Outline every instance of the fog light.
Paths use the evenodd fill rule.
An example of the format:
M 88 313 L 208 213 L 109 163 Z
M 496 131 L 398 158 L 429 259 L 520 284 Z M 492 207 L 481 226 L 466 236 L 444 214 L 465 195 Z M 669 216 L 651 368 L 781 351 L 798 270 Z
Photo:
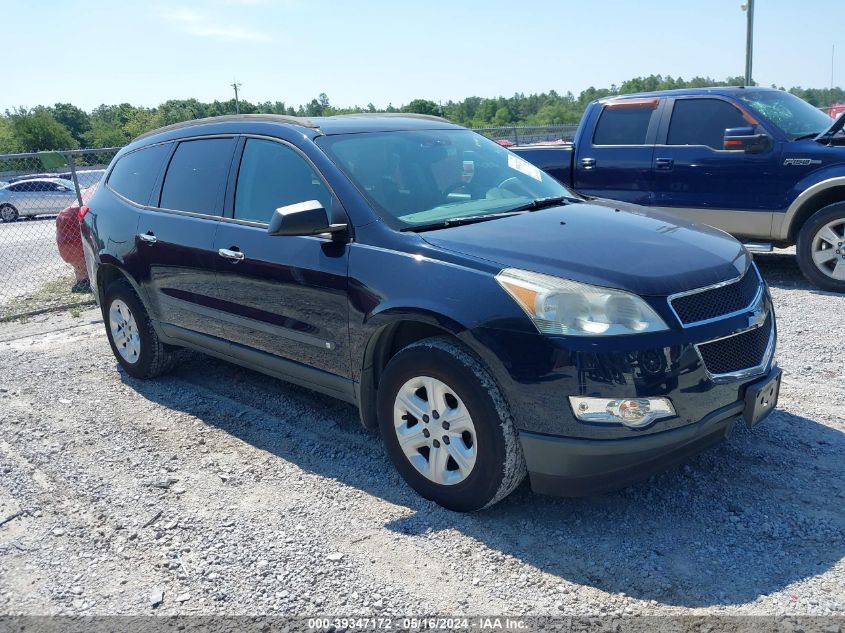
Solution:
M 639 428 L 644 427 L 659 419 L 677 415 L 669 398 L 612 399 L 569 396 L 570 404 L 577 419 L 585 422 L 603 424 L 621 424 L 633 428 Z

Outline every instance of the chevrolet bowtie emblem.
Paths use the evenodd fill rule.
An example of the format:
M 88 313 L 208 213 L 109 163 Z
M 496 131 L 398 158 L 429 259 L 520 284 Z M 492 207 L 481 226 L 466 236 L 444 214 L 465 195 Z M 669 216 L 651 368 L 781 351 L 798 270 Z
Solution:
M 748 328 L 754 328 L 761 327 L 765 322 L 768 315 L 768 311 L 762 306 L 757 306 L 750 314 L 748 318 Z

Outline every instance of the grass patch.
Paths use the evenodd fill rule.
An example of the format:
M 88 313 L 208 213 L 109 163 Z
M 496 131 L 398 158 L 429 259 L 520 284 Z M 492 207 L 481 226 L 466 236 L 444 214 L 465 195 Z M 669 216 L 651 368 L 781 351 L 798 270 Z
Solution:
M 62 308 L 71 307 L 71 316 L 78 317 L 81 313 L 79 306 L 94 302 L 94 295 L 90 292 L 71 292 L 74 281 L 73 276 L 63 276 L 44 283 L 40 288 L 32 292 L 12 299 L 0 305 L 0 322 L 18 320 L 23 320 L 27 317 L 37 313 Z

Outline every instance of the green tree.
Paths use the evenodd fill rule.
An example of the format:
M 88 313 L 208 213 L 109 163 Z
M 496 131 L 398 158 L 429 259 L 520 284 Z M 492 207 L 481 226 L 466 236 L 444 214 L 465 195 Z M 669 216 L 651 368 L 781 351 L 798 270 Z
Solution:
M 13 153 L 21 151 L 21 146 L 17 139 L 15 138 L 9 117 L 5 116 L 0 116 L 0 153 Z
M 91 127 L 89 114 L 77 107 L 69 103 L 57 103 L 51 108 L 47 109 L 57 121 L 66 127 L 77 143 L 82 144 L 85 133 L 89 131 Z
M 440 107 L 434 101 L 423 99 L 414 99 L 406 105 L 400 108 L 400 111 L 406 113 L 414 113 L 439 116 L 440 114 Z
M 65 126 L 58 122 L 46 108 L 40 106 L 31 110 L 19 109 L 9 116 L 13 136 L 23 151 L 38 151 L 72 149 L 80 146 Z

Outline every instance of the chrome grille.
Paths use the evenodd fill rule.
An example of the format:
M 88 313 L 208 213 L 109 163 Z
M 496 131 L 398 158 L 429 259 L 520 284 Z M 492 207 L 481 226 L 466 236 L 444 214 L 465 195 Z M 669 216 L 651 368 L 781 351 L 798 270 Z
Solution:
M 686 326 L 738 312 L 750 307 L 757 296 L 762 284 L 755 266 L 751 265 L 742 278 L 730 283 L 681 294 L 670 298 L 671 305 L 682 324 Z
M 709 373 L 715 376 L 734 373 L 759 367 L 767 362 L 766 354 L 769 348 L 773 327 L 773 316 L 771 311 L 762 326 L 731 336 L 711 342 L 699 344 L 697 347 L 700 355 Z

